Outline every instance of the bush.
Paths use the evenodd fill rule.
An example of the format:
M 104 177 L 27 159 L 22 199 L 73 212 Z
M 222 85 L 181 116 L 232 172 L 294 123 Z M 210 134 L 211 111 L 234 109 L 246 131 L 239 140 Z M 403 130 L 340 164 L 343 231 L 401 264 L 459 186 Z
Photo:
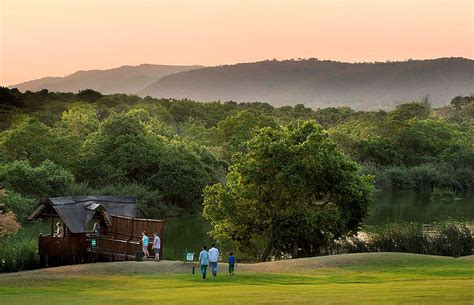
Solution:
M 94 194 L 94 192 L 93 188 L 89 187 L 88 183 L 86 182 L 82 182 L 78 183 L 75 183 L 69 186 L 67 193 L 68 196 L 86 196 Z
M 411 180 L 411 184 L 420 190 L 431 190 L 434 185 L 436 185 L 439 179 L 439 173 L 430 165 L 421 165 L 410 168 L 409 173 L 409 179 Z
M 369 248 L 376 252 L 403 252 L 423 254 L 428 252 L 429 246 L 429 242 L 423 232 L 421 225 L 415 224 L 395 224 L 390 226 L 382 232 L 371 235 L 369 241 Z
M 0 238 L 6 236 L 15 234 L 20 228 L 21 226 L 17 221 L 14 213 L 10 211 L 4 211 L 4 207 L 0 204 Z
M 377 178 L 377 181 L 381 181 L 385 180 L 387 184 L 387 187 L 394 190 L 407 189 L 413 188 L 414 185 L 407 168 L 399 167 L 392 167 L 384 170 L 381 174 L 381 176 Z
M 4 204 L 5 208 L 12 211 L 16 216 L 17 219 L 22 223 L 26 222 L 28 218 L 34 210 L 36 202 L 34 199 L 26 197 L 14 192 L 6 191 L 2 193 L 4 194 L 0 194 L 0 204 Z
M 13 272 L 32 269 L 35 269 L 39 267 L 39 257 L 37 253 L 37 240 L 28 238 L 22 239 L 13 238 L 13 237 L 11 238 L 6 238 L 4 241 L 0 242 L 0 272 Z
M 66 193 L 69 186 L 73 183 L 74 179 L 73 175 L 62 167 L 49 160 L 46 160 L 36 167 L 32 167 L 27 161 L 16 161 L 0 166 L 0 181 L 4 181 L 4 187 L 26 196 L 39 197 L 45 197 L 62 195 Z
M 431 196 L 430 196 L 432 200 L 441 200 L 452 201 L 454 200 L 456 196 L 456 192 L 450 189 L 438 188 L 434 188 L 432 192 L 431 191 Z
M 145 186 L 140 184 L 121 184 L 117 185 L 111 185 L 100 189 L 92 190 L 90 194 L 101 195 L 121 195 L 125 196 L 130 195 L 137 196 L 138 203 L 137 204 L 138 213 L 141 217 L 159 219 L 168 216 L 175 216 L 180 214 L 181 210 L 174 206 L 166 205 L 162 200 L 162 198 L 159 192 L 155 190 L 151 190 Z
M 401 252 L 423 254 L 458 257 L 463 256 L 472 255 L 472 250 L 473 242 L 471 229 L 464 225 L 449 224 L 433 230 L 429 232 L 425 232 L 421 226 L 417 224 L 392 224 L 381 231 L 369 234 L 368 238 L 364 239 L 356 237 L 350 237 L 334 242 L 331 246 L 327 254 L 366 252 Z
M 49 231 L 49 222 L 44 223 L 40 222 L 38 223 L 30 223 L 25 225 L 14 235 L 8 236 L 0 240 L 0 272 L 14 272 L 24 270 L 35 269 L 40 267 L 39 261 L 39 257 L 37 249 L 37 239 L 40 232 Z
M 431 248 L 430 254 L 445 256 L 449 256 L 458 257 L 463 256 L 472 255 L 472 248 L 473 244 L 472 233 L 468 227 L 464 226 L 460 226 L 451 224 L 443 227 L 440 229 L 430 238 Z

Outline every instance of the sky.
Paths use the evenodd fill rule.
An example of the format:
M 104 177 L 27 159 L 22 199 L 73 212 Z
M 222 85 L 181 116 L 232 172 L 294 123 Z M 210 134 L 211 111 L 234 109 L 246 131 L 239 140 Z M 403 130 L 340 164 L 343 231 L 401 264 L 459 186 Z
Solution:
M 64 76 L 79 70 L 106 69 L 126 65 L 138 65 L 144 63 L 163 64 L 216 65 L 258 61 L 267 59 L 314 58 L 353 62 L 459 57 L 473 58 L 474 39 L 473 32 L 474 0 L 231 0 L 4 0 L 0 0 L 0 85 L 9 85 L 46 76 Z

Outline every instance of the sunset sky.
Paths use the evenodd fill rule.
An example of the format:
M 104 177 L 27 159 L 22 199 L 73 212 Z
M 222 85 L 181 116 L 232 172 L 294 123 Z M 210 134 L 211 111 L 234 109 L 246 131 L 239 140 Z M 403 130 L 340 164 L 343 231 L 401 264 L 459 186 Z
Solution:
M 45 76 L 64 76 L 78 70 L 105 69 L 125 65 L 136 65 L 144 63 L 214 65 L 270 59 L 308 58 L 313 57 L 346 61 L 377 61 L 434 58 L 451 56 L 473 58 L 473 1 L 451 0 L 447 1 L 435 0 L 262 0 L 255 1 L 143 0 L 0 0 L 0 85 L 8 85 Z

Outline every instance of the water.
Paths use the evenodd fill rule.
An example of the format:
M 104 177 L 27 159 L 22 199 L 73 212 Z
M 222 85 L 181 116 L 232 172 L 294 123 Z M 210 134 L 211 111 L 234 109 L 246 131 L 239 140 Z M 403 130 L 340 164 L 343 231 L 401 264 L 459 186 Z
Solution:
M 377 192 L 374 197 L 374 204 L 369 209 L 368 215 L 362 223 L 366 226 L 372 226 L 377 227 L 392 223 L 409 222 L 429 225 L 438 223 L 453 222 L 465 223 L 470 225 L 474 223 L 474 194 L 467 194 L 461 198 L 454 200 L 430 200 L 430 193 L 419 193 L 411 191 L 395 192 Z
M 363 224 L 364 230 L 371 230 L 392 223 L 412 222 L 429 226 L 449 222 L 461 223 L 474 226 L 474 194 L 468 194 L 461 199 L 451 201 L 437 200 L 430 200 L 430 193 L 419 193 L 411 191 L 397 192 L 384 192 L 376 192 L 374 199 L 374 204 L 369 207 L 368 216 L 364 219 Z M 210 229 L 210 224 L 200 215 L 175 218 L 167 220 L 164 254 L 167 259 L 184 259 L 184 254 L 186 250 L 198 253 L 203 245 L 209 245 L 214 241 L 206 234 Z M 231 246 L 226 246 L 227 250 L 233 250 Z

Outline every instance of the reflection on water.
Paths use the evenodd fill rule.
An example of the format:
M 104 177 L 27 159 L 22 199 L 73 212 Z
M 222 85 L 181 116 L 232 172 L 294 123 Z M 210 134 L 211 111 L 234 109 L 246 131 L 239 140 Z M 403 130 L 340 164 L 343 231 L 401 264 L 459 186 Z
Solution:
M 184 255 L 186 250 L 197 253 L 200 251 L 203 245 L 209 246 L 213 241 L 207 233 L 211 228 L 210 223 L 204 219 L 201 215 L 194 215 L 192 216 L 186 216 L 168 219 L 166 223 L 166 235 L 164 241 L 165 244 L 164 249 L 164 255 L 167 259 L 184 260 Z
M 391 223 L 410 222 L 424 224 L 440 223 L 450 221 L 466 223 L 470 224 L 474 223 L 474 194 L 468 194 L 461 199 L 449 201 L 439 200 L 430 200 L 430 193 L 404 192 L 376 192 L 374 199 L 374 204 L 369 209 L 368 215 L 363 222 L 365 225 L 376 226 L 386 225 Z
M 465 223 L 470 225 L 474 225 L 474 194 L 469 194 L 459 200 L 449 201 L 437 200 L 439 201 L 430 200 L 430 194 L 407 191 L 403 192 L 376 192 L 374 203 L 369 209 L 369 214 L 363 221 L 364 226 L 368 228 L 380 227 L 391 223 L 410 222 L 424 224 L 443 223 L 447 221 Z M 167 220 L 164 253 L 166 258 L 179 260 L 184 258 L 185 249 L 198 253 L 203 245 L 209 245 L 214 241 L 206 234 L 210 229 L 210 224 L 200 215 L 186 216 Z

